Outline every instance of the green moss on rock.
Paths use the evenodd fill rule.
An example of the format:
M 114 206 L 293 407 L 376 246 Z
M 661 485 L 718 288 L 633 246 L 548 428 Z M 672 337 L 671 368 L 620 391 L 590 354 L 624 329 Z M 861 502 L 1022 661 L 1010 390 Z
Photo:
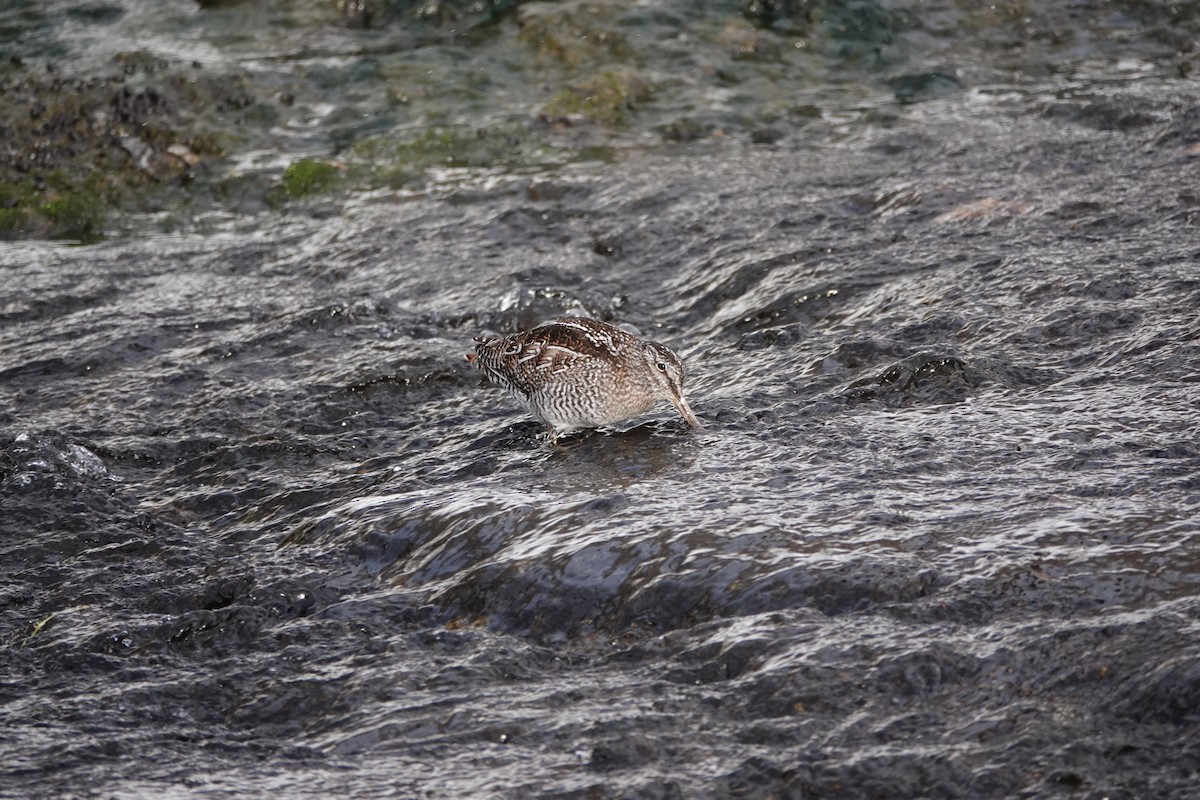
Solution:
M 438 127 L 426 129 L 415 136 L 398 141 L 387 135 L 367 138 L 355 143 L 350 153 L 357 163 L 353 172 L 361 182 L 369 185 L 399 187 L 418 179 L 432 167 L 464 167 L 480 168 L 521 166 L 529 162 L 529 156 L 524 147 L 528 131 L 516 126 L 501 125 L 487 128 Z
M 0 207 L 0 238 L 16 238 L 23 234 L 29 227 L 29 214 L 24 208 L 6 208 Z
M 0 137 L 6 145 L 0 152 L 0 237 L 94 239 L 102 235 L 107 218 L 125 212 L 162 211 L 164 206 L 185 201 L 197 176 L 211 168 L 201 163 L 221 156 L 246 136 L 237 126 L 246 124 L 255 101 L 246 78 L 238 75 L 210 74 L 198 66 L 173 63 L 139 51 L 118 54 L 95 75 L 67 77 L 33 70 L 12 61 L 8 73 L 0 73 Z
M 619 125 L 627 123 L 629 115 L 640 105 L 649 100 L 652 94 L 651 86 L 633 72 L 604 72 L 580 84 L 563 89 L 548 102 L 542 111 L 549 117 L 578 116 L 606 125 Z
M 42 204 L 40 211 L 51 224 L 48 234 L 51 238 L 62 238 L 88 240 L 96 239 L 100 234 L 107 214 L 107 208 L 99 195 L 86 189 L 64 193 Z
M 338 181 L 338 168 L 330 163 L 309 158 L 303 158 L 290 165 L 283 173 L 281 186 L 284 192 L 289 198 L 300 198 L 312 195 L 327 193 Z
M 626 63 L 633 58 L 633 52 L 622 32 L 614 23 L 621 8 L 620 4 L 574 3 L 532 3 L 521 7 L 518 13 L 519 40 L 541 60 L 569 67 L 576 67 L 591 63 Z
M 91 241 L 101 237 L 110 202 L 103 189 L 103 177 L 98 173 L 92 173 L 79 181 L 64 171 L 55 169 L 36 185 L 29 179 L 13 183 L 0 184 L 0 238 L 15 238 L 26 236 L 72 239 Z

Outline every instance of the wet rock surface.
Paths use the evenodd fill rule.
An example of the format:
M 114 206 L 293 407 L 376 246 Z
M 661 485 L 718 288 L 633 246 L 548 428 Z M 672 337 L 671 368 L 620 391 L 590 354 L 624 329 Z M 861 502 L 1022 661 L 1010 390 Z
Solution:
M 983 26 L 979 40 L 1036 27 L 1024 59 L 1122 25 L 1147 61 L 1104 68 L 1077 60 L 1081 89 L 1024 64 L 1004 81 L 962 68 L 952 91 L 872 73 L 870 108 L 849 100 L 818 115 L 775 119 L 784 136 L 685 136 L 605 162 L 569 159 L 522 170 L 467 161 L 400 187 L 255 206 L 172 234 L 140 230 L 81 247 L 23 239 L 0 247 L 0 739 L 0 795 L 81 797 L 210 796 L 1192 798 L 1199 783 L 1200 449 L 1194 442 L 1200 340 L 1194 88 L 1157 6 L 1122 7 L 1066 43 L 1036 16 Z M 689 362 L 689 400 L 707 428 L 688 433 L 667 406 L 622 430 L 567 436 L 558 447 L 461 359 L 477 333 L 506 333 L 568 311 L 630 324 L 677 349 Z M 712 35 L 736 69 L 778 56 L 773 40 L 830 24 L 823 4 L 733 4 Z M 490 24 L 543 25 L 546 13 L 621 32 L 623 7 L 603 16 L 566 4 L 522 8 Z M 382 4 L 352 26 L 327 6 L 339 35 L 375 35 L 408 7 Z M 877 6 L 901 45 L 933 23 Z M 637 108 L 618 138 L 662 130 L 657 115 Z M 594 123 L 539 122 L 559 137 Z M 896 74 L 944 74 L 911 58 Z M 88 13 L 111 26 L 130 17 L 97 7 Z M 645 24 L 674 25 L 666 10 Z

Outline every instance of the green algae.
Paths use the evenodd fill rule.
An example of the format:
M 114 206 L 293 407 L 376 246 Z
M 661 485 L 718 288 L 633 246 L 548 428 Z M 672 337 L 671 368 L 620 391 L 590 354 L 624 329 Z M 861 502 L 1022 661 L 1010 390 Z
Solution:
M 136 51 L 118 53 L 97 75 L 61 77 L 51 70 L 41 73 L 15 60 L 0 78 L 0 138 L 7 144 L 0 156 L 0 238 L 56 238 L 93 241 L 103 236 L 109 220 L 127 213 L 157 213 L 192 200 L 197 176 L 212 176 L 209 163 L 240 147 L 250 127 L 267 127 L 272 121 L 257 122 L 252 116 L 258 106 L 244 77 L 207 73 L 198 64 L 183 65 Z
M 624 34 L 611 23 L 619 7 L 613 4 L 569 2 L 561 4 L 536 3 L 525 6 L 520 10 L 518 40 L 533 52 L 536 59 L 566 67 L 576 67 L 590 63 L 625 63 L 633 57 L 633 51 Z
M 30 220 L 28 211 L 19 207 L 12 208 L 6 207 L 0 207 L 0 239 L 10 239 L 19 237 L 29 229 Z
M 521 167 L 537 161 L 537 155 L 530 150 L 528 128 L 516 125 L 500 124 L 495 126 L 475 128 L 463 126 L 435 126 L 398 141 L 389 134 L 367 137 L 356 142 L 348 153 L 356 161 L 352 172 L 359 182 L 369 186 L 402 187 L 420 179 L 431 169 L 437 167 L 466 168 Z
M 285 169 L 281 181 L 281 189 L 290 198 L 298 198 L 325 193 L 331 190 L 338 182 L 339 172 L 337 167 L 330 163 L 310 158 L 302 158 Z
M 11 239 L 30 236 L 39 237 L 93 241 L 101 236 L 108 213 L 110 203 L 101 173 L 93 172 L 79 180 L 63 171 L 56 170 L 38 182 L 28 179 L 0 185 L 0 238 Z
M 306 156 L 294 162 L 285 169 L 280 177 L 278 184 L 270 188 L 265 194 L 265 200 L 269 207 L 278 208 L 289 202 L 326 195 L 332 192 L 344 182 L 342 168 L 335 164 Z
M 543 113 L 550 117 L 561 117 L 576 116 L 598 123 L 614 126 L 628 124 L 631 115 L 637 107 L 649 101 L 653 93 L 650 85 L 632 71 L 606 71 L 590 79 L 562 89 L 544 106 Z
M 0 184 L 0 238 L 16 238 L 31 228 L 31 209 L 36 208 L 38 193 L 31 181 Z
M 104 201 L 99 194 L 85 188 L 77 191 L 62 194 L 42 204 L 39 210 L 52 225 L 47 234 L 50 238 L 75 239 L 87 241 L 94 240 L 100 236 L 108 212 Z
M 401 188 L 419 183 L 435 168 L 462 168 L 466 169 L 517 168 L 536 163 L 545 155 L 546 149 L 532 142 L 528 126 L 500 124 L 475 128 L 469 126 L 435 125 L 400 138 L 391 133 L 366 136 L 356 141 L 342 153 L 347 163 L 341 168 L 328 162 L 307 158 L 294 162 L 284 172 L 277 187 L 268 193 L 268 203 L 276 207 L 284 202 L 327 193 L 341 187 L 351 189 L 378 188 Z

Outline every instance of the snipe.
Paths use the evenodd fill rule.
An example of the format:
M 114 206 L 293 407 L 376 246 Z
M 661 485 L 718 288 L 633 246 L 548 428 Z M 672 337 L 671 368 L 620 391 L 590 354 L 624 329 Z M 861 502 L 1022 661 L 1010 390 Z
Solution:
M 476 338 L 476 351 L 465 356 L 494 382 L 505 387 L 522 406 L 550 427 L 552 440 L 569 431 L 612 425 L 643 413 L 662 400 L 670 401 L 684 420 L 692 427 L 702 427 L 684 398 L 685 369 L 681 358 L 664 345 L 640 338 L 611 325 L 588 318 L 570 317 L 546 323 L 518 334 L 495 339 Z

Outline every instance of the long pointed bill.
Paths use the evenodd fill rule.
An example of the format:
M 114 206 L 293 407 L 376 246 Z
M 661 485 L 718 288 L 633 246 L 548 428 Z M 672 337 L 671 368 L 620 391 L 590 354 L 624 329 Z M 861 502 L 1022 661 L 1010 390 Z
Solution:
M 691 410 L 686 401 L 681 394 L 677 395 L 672 394 L 671 401 L 678 412 L 687 424 L 694 428 L 702 428 L 704 427 Z

